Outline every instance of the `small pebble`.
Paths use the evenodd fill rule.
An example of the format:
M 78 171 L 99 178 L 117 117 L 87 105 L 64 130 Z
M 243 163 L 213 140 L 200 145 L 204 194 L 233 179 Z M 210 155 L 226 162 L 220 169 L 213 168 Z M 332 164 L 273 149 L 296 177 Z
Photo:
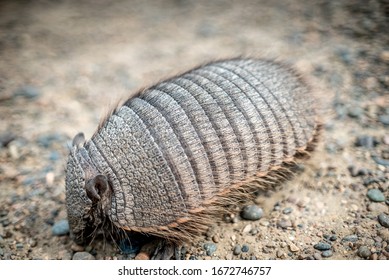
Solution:
M 12 142 L 8 145 L 8 149 L 10 157 L 14 160 L 18 159 L 19 157 L 19 151 L 17 146 L 12 143 L 14 142 Z
M 342 242 L 353 242 L 353 243 L 357 241 L 358 240 L 358 236 L 356 235 L 350 235 L 346 236 L 342 238 Z
M 29 241 L 28 239 L 28 244 L 29 244 L 31 248 L 33 248 L 39 243 L 34 239 L 30 239 Z
M 231 223 L 232 219 L 230 215 L 224 215 L 223 220 L 225 221 L 223 222 L 230 223 Z
M 282 228 L 285 229 L 290 228 L 288 227 L 292 227 L 292 222 L 289 220 L 285 219 L 281 219 L 281 220 L 277 222 L 277 225 Z
M 340 48 L 336 50 L 335 51 L 337 55 L 343 63 L 347 64 L 348 65 L 352 63 L 354 59 L 352 54 L 349 49 L 345 48 Z
M 241 251 L 241 246 L 240 245 L 236 245 L 233 250 L 233 254 L 236 255 L 237 255 L 241 254 L 242 250 Z
M 48 172 L 45 177 L 46 182 L 48 186 L 52 186 L 54 182 L 55 176 L 53 172 Z
M 385 201 L 385 197 L 382 192 L 378 189 L 370 189 L 369 191 L 368 189 L 367 195 L 370 200 L 376 202 L 383 202 Z
M 381 123 L 385 125 L 389 125 L 389 115 L 382 115 L 378 117 L 378 119 Z
M 145 252 L 140 252 L 136 255 L 135 260 L 149 260 L 150 258 L 150 256 Z
M 60 252 L 59 250 L 57 257 L 58 255 L 58 259 L 63 260 L 72 260 L 72 255 L 69 251 L 65 250 L 61 250 Z
M 206 235 L 208 238 L 212 238 L 214 236 L 215 232 L 216 231 L 212 228 L 209 228 L 207 232 L 206 231 Z
M 244 252 L 245 253 L 249 251 L 249 246 L 246 244 L 244 244 L 241 249 L 243 253 Z
M 277 250 L 276 255 L 278 258 L 282 258 L 282 259 L 286 257 L 286 253 L 282 252 L 281 250 Z
M 321 252 L 323 253 L 321 255 L 326 258 L 331 257 L 333 255 L 333 251 L 331 250 L 326 250 Z
M 389 166 L 389 160 L 386 160 L 374 155 L 372 155 L 373 160 L 378 164 L 384 166 Z
M 322 258 L 320 253 L 317 252 L 313 254 L 313 258 L 316 260 L 321 260 Z
M 354 118 L 359 118 L 363 115 L 364 111 L 363 108 L 357 106 L 353 106 L 349 108 L 348 109 L 348 116 Z
M 335 235 L 337 234 L 324 234 L 324 238 L 330 241 L 334 241 L 339 238 Z
M 291 243 L 290 242 L 289 247 L 290 251 L 293 252 L 298 252 L 300 250 L 299 247 L 298 248 L 295 244 Z
M 333 234 L 329 237 L 330 242 L 331 241 L 336 241 L 337 239 L 337 235 Z
M 206 252 L 207 256 L 212 256 L 212 254 L 216 251 L 217 247 L 216 244 L 212 243 L 205 243 L 203 246 L 203 247 Z
M 52 234 L 56 236 L 58 236 L 65 235 L 69 233 L 69 225 L 68 220 L 61 220 L 57 222 L 52 226 Z
M 369 170 L 366 168 L 358 168 L 353 165 L 350 165 L 348 168 L 349 171 L 351 176 L 355 177 L 358 176 L 364 176 L 369 174 Z
M 344 119 L 347 113 L 347 108 L 343 105 L 345 104 L 338 104 L 336 105 L 335 106 L 335 110 L 337 119 Z
M 7 147 L 8 144 L 17 138 L 17 137 L 13 132 L 7 131 L 5 132 L 0 133 L 0 148 L 3 147 Z
M 373 136 L 367 135 L 361 135 L 357 137 L 355 142 L 355 146 L 360 147 L 364 147 L 370 149 L 377 145 L 378 143 L 378 142 Z
M 212 238 L 212 240 L 214 243 L 218 243 L 220 240 L 219 236 L 218 235 L 214 235 Z
M 374 183 L 379 183 L 382 181 L 379 178 L 371 177 L 367 178 L 366 177 L 363 181 L 363 185 L 366 187 Z
M 383 213 L 382 213 L 378 215 L 378 220 L 380 224 L 384 227 L 389 228 L 389 216 Z
M 290 207 L 286 207 L 288 208 L 283 209 L 282 213 L 283 211 L 283 214 L 290 214 L 291 213 L 293 209 Z
M 335 154 L 339 149 L 337 144 L 335 143 L 327 143 L 325 147 L 327 152 L 331 154 Z
M 387 206 L 383 205 L 385 204 L 377 203 L 373 203 L 375 202 L 371 203 L 370 203 L 367 208 L 369 210 L 367 211 L 379 213 L 384 212 L 387 210 Z
M 26 86 L 21 87 L 16 90 L 15 89 L 14 96 L 19 96 L 30 99 L 34 99 L 38 97 L 41 94 L 39 90 L 35 87 L 30 85 L 26 85 Z
M 385 145 L 389 145 L 389 134 L 385 134 L 387 135 L 384 135 L 382 141 Z M 0 138 L 1 140 L 1 135 Z
M 16 245 L 16 249 L 21 250 L 25 247 L 24 246 L 22 243 L 17 243 Z
M 87 252 L 76 252 L 73 256 L 72 260 L 95 260 L 95 257 L 91 254 Z
M 263 212 L 262 208 L 261 208 L 256 205 L 248 205 L 244 207 L 241 212 L 241 217 L 246 220 L 258 220 L 263 216 Z
M 366 259 L 370 257 L 371 253 L 370 249 L 366 246 L 360 246 L 357 253 L 359 257 Z
M 252 229 L 252 225 L 251 224 L 247 224 L 243 229 L 242 232 L 245 233 L 249 233 Z
M 318 250 L 323 251 L 331 249 L 331 245 L 327 243 L 321 242 L 320 242 L 316 244 L 315 243 L 314 248 Z

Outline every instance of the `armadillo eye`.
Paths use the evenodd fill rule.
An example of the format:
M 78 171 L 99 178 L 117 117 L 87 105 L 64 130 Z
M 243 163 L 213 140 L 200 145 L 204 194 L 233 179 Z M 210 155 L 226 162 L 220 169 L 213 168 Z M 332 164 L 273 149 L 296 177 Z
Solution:
M 94 177 L 94 178 L 87 181 L 85 186 L 87 195 L 93 202 L 96 202 L 100 200 L 107 193 L 109 189 L 107 177 L 101 174 L 98 175 Z

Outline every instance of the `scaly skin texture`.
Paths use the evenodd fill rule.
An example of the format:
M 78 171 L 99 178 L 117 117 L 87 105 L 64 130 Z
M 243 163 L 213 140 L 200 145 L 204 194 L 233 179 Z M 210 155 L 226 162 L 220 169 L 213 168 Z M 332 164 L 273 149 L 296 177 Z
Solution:
M 313 140 L 318 126 L 313 94 L 310 89 L 293 70 L 275 61 L 256 59 L 233 59 L 214 62 L 192 70 L 147 89 L 127 101 L 105 120 L 90 140 L 82 144 L 75 144 L 68 161 L 66 182 L 68 214 L 72 232 L 78 240 L 83 240 L 87 234 L 106 222 L 119 229 L 149 233 L 168 238 L 185 239 L 187 231 L 201 229 L 201 211 L 218 203 L 219 198 L 228 194 L 229 190 L 267 174 L 287 162 L 293 161 L 296 154 L 304 150 Z

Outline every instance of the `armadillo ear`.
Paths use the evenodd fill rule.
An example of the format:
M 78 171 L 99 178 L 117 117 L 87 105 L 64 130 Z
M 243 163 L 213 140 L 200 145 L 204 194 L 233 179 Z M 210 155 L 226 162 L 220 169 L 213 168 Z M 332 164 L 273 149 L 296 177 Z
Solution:
M 77 146 L 77 147 L 84 143 L 85 141 L 85 136 L 83 132 L 81 132 L 74 136 L 72 143 L 72 146 Z
M 106 176 L 101 174 L 100 174 L 91 179 L 86 182 L 86 192 L 89 198 L 94 202 L 101 200 L 101 198 L 105 196 L 109 190 L 108 180 Z

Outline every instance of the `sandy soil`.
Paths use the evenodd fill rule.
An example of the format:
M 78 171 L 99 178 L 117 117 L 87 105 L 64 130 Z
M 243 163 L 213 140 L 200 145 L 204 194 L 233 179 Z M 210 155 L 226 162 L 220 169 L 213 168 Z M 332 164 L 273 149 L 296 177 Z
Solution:
M 85 247 L 75 246 L 67 233 L 59 237 L 52 233 L 53 225 L 66 218 L 64 172 L 69 146 L 74 135 L 82 130 L 89 139 L 102 117 L 120 100 L 127 98 L 138 89 L 207 61 L 239 55 L 250 55 L 279 58 L 292 64 L 320 90 L 325 114 L 325 128 L 318 147 L 310 160 L 300 166 L 300 172 L 293 180 L 263 194 L 247 204 L 257 203 L 265 214 L 259 221 L 245 221 L 239 217 L 240 206 L 235 209 L 235 215 L 229 218 L 215 217 L 215 223 L 201 240 L 187 245 L 185 258 L 206 259 L 389 259 L 389 229 L 385 219 L 389 219 L 389 94 L 388 1 L 296 1 L 190 1 L 184 0 L 154 1 L 0 1 L 0 155 L 0 259 L 73 259 L 78 251 L 86 251 L 85 258 L 108 259 L 132 259 L 134 254 L 123 254 L 112 243 L 99 239 Z M 371 188 L 385 196 L 376 203 L 366 195 Z M 331 249 L 323 251 L 314 248 L 320 241 L 329 244 Z M 248 252 L 239 252 L 235 245 L 246 245 Z M 217 250 L 206 252 L 205 244 Z

